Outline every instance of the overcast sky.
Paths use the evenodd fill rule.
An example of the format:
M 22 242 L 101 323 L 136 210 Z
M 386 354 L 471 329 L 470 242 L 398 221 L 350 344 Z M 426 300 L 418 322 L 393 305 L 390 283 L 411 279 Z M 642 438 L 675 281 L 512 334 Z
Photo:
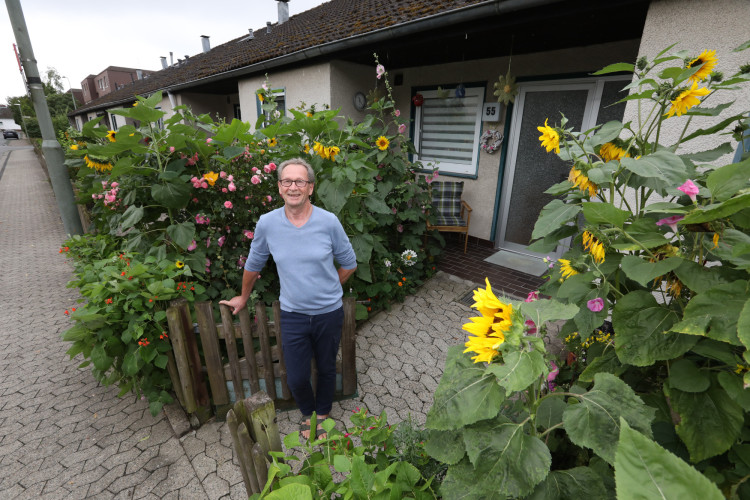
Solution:
M 212 48 L 246 33 L 249 28 L 264 29 L 267 21 L 276 22 L 278 17 L 277 0 L 247 0 L 241 1 L 219 0 L 130 0 L 126 2 L 97 2 L 73 0 L 20 0 L 39 71 L 42 76 L 48 67 L 55 67 L 62 76 L 68 77 L 73 88 L 81 88 L 81 81 L 90 74 L 97 74 L 110 65 L 153 70 L 161 70 L 160 55 L 169 58 L 169 51 L 174 52 L 174 60 L 202 52 L 201 35 L 209 35 Z M 0 4 L 0 104 L 7 104 L 7 97 L 26 94 L 13 49 L 16 42 L 9 18 L 6 3 Z M 290 16 L 310 9 L 324 2 L 324 0 L 289 0 Z M 63 79 L 64 87 L 68 90 L 68 80 Z

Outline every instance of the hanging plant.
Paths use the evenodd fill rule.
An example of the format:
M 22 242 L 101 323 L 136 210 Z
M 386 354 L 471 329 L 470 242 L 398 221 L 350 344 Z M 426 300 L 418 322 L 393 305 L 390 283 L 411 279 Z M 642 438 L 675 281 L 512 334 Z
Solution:
M 498 98 L 497 102 L 506 104 L 513 103 L 518 91 L 517 85 L 515 81 L 515 77 L 510 74 L 510 65 L 507 73 L 504 77 L 502 74 L 494 85 L 495 90 L 494 95 Z

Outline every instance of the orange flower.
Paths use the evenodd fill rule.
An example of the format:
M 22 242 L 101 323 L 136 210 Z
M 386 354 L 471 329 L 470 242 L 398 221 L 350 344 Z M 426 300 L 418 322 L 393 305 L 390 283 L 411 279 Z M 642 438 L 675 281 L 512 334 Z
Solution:
M 401 287 L 403 286 L 403 283 L 402 282 L 398 282 L 398 286 Z

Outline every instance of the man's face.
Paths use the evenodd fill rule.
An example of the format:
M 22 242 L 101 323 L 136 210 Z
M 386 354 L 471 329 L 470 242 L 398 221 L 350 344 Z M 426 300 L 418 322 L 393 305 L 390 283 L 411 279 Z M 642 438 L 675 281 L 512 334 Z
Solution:
M 289 164 L 283 170 L 279 184 L 279 192 L 284 200 L 286 205 L 290 207 L 302 207 L 313 193 L 313 183 L 308 183 L 303 187 L 298 187 L 294 182 L 288 187 L 283 186 L 281 182 L 288 181 L 308 181 L 307 170 L 303 165 Z

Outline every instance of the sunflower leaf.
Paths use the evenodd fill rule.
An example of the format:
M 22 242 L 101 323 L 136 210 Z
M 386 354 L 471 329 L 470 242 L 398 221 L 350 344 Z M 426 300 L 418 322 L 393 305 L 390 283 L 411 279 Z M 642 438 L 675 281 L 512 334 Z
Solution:
M 546 364 L 541 353 L 536 351 L 513 351 L 503 356 L 503 363 L 493 363 L 488 366 L 485 372 L 495 375 L 498 384 L 505 388 L 507 398 L 514 392 L 522 391 L 537 380 L 546 369 Z
M 593 73 L 593 75 L 600 75 L 612 73 L 617 72 L 628 72 L 632 73 L 636 67 L 632 64 L 628 63 L 616 63 L 607 66 Z
M 552 232 L 572 219 L 581 211 L 581 207 L 577 205 L 567 204 L 560 200 L 555 198 L 542 209 L 539 218 L 536 222 L 532 235 L 532 239 L 536 239 L 541 238 Z
M 721 284 L 693 297 L 685 308 L 683 319 L 671 328 L 672 331 L 691 335 L 703 336 L 739 346 L 744 344 L 738 336 L 738 321 L 748 296 L 748 280 L 738 280 L 728 284 Z M 750 339 L 745 341 L 750 343 Z
M 596 499 L 603 499 L 608 497 L 606 488 L 602 482 L 602 478 L 590 467 L 577 467 L 572 469 L 551 471 L 545 480 L 537 486 L 532 494 L 526 498 L 530 500 L 562 500 L 575 498 Z

